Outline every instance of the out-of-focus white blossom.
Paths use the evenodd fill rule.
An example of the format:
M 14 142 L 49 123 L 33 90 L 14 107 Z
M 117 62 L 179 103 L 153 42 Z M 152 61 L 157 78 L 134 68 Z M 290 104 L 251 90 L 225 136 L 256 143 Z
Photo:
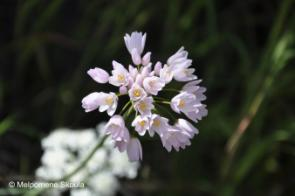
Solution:
M 101 140 L 105 133 L 104 127 L 106 123 L 102 123 L 95 129 L 78 130 L 62 129 L 58 129 L 54 131 L 47 137 L 42 140 L 42 146 L 44 153 L 41 159 L 42 164 L 36 171 L 36 177 L 38 182 L 61 180 L 66 175 L 70 173 L 77 168 L 95 146 Z M 80 188 L 69 189 L 71 195 L 94 195 L 111 196 L 115 194 L 120 185 L 118 177 L 132 179 L 136 177 L 139 166 L 139 162 L 129 162 L 127 152 L 122 153 L 112 150 L 114 143 L 111 138 L 107 138 L 104 142 L 101 148 L 98 149 L 84 167 L 69 179 L 66 181 L 76 183 L 83 183 L 86 187 L 79 189 Z M 50 189 L 45 193 L 49 195 L 60 195 L 66 188 L 61 189 Z

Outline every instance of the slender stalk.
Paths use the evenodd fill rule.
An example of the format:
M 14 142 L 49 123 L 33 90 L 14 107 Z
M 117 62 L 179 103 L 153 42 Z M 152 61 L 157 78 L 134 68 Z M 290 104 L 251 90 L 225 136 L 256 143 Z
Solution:
M 60 181 L 67 180 L 73 176 L 84 167 L 93 156 L 98 149 L 102 146 L 107 137 L 107 135 L 105 135 L 96 145 L 83 161 L 81 163 L 78 167 L 68 174 L 59 180 L 57 181 Z
M 53 181 L 55 182 L 59 182 L 68 180 L 82 169 L 89 161 L 93 156 L 98 149 L 102 146 L 107 137 L 107 135 L 105 135 L 101 140 L 100 139 L 96 145 L 86 157 L 74 170 L 60 179 L 58 180 Z M 45 191 L 46 190 L 51 188 L 41 188 L 39 189 L 33 189 L 28 191 L 23 195 L 27 196 L 31 196 L 38 195 Z
M 159 104 L 156 104 L 156 105 L 159 109 L 160 110 L 156 109 L 156 110 L 161 113 L 163 113 L 160 111 L 164 111 L 165 113 L 166 114 L 170 116 L 173 120 L 176 120 L 176 116 L 175 118 L 171 113 L 172 112 L 170 112 L 164 107 Z
M 166 104 L 170 105 L 170 102 L 168 101 L 159 101 L 155 100 L 155 103 Z
M 243 116 L 237 127 L 229 139 L 226 145 L 226 150 L 227 156 L 225 160 L 225 164 L 223 176 L 225 177 L 228 173 L 230 167 L 240 142 L 240 140 L 254 118 L 273 82 L 276 75 L 272 70 L 277 64 L 273 63 L 273 64 L 270 68 L 271 70 L 263 82 L 262 88 L 259 90 L 251 103 L 249 108 L 244 117 Z M 287 14 L 291 6 L 292 0 L 285 0 L 282 5 L 279 11 L 277 19 L 273 27 L 269 37 L 268 48 L 265 52 L 264 56 L 262 58 L 261 62 L 261 66 L 266 65 L 269 61 L 268 55 L 271 55 L 274 50 L 275 44 L 279 35 L 281 28 L 286 19 Z
M 124 106 L 120 112 L 120 115 L 122 115 L 127 108 L 131 103 L 131 100 L 129 100 Z
M 122 94 L 118 92 L 117 94 L 116 92 L 116 96 L 121 97 L 119 96 L 124 96 L 126 94 Z
M 153 97 L 155 101 L 156 100 L 165 101 L 170 101 L 166 99 L 161 97 Z
M 179 92 L 179 90 L 174 89 L 170 89 L 166 88 L 166 90 L 164 87 L 163 91 L 177 92 Z

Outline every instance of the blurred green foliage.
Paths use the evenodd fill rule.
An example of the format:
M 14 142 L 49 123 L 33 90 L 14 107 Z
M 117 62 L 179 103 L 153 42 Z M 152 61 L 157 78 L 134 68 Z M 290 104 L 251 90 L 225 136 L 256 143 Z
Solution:
M 207 89 L 209 115 L 199 125 L 200 135 L 195 138 L 191 147 L 181 152 L 166 153 L 159 141 L 147 139 L 143 142 L 144 158 L 140 175 L 136 181 L 123 182 L 128 192 L 141 195 L 295 195 L 295 90 L 294 47 L 295 25 L 294 0 L 273 1 L 265 0 L 258 1 L 254 0 L 240 1 L 226 0 L 222 1 L 212 0 L 129 1 L 125 0 L 112 1 L 102 0 L 53 0 L 49 1 L 29 0 L 5 0 L 0 2 L 0 147 L 0 185 L 5 186 L 5 180 L 14 175 L 32 175 L 39 162 L 41 151 L 39 143 L 41 138 L 53 129 L 60 126 L 76 127 L 94 127 L 98 122 L 108 119 L 105 114 L 83 112 L 80 101 L 87 93 L 98 90 L 108 91 L 111 87 L 94 83 L 85 72 L 91 67 L 98 66 L 111 71 L 111 61 L 115 59 L 127 65 L 130 61 L 123 39 L 124 34 L 136 30 L 148 32 L 146 50 L 152 50 L 152 61 L 164 61 L 182 45 L 188 50 L 199 75 Z

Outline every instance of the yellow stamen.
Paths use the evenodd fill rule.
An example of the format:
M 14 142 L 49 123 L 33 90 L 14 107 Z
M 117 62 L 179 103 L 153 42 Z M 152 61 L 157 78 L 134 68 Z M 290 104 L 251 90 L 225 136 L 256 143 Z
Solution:
M 139 125 L 142 127 L 146 126 L 145 125 L 145 121 L 143 120 L 139 122 Z
M 140 102 L 138 106 L 141 111 L 145 111 L 147 107 L 145 103 L 144 102 Z
M 184 108 L 185 106 L 185 101 L 181 99 L 179 102 L 178 106 L 180 107 L 178 108 Z
M 108 105 L 112 105 L 113 103 L 113 98 L 112 97 L 108 97 L 105 99 L 105 103 Z
M 133 93 L 134 96 L 136 97 L 140 97 L 141 95 L 141 91 L 139 89 L 135 89 Z
M 125 78 L 123 74 L 118 74 L 117 79 L 119 82 L 124 82 Z
M 161 127 L 160 126 L 161 123 L 159 119 L 155 119 L 153 122 L 153 126 L 157 127 Z

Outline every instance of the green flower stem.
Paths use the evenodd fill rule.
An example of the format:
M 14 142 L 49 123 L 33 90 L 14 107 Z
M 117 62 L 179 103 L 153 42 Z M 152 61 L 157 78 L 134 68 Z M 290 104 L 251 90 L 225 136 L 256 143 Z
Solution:
M 138 71 L 140 71 L 141 65 L 137 65 L 136 68 L 137 66 Z
M 169 111 L 164 107 L 159 104 L 156 104 L 156 106 L 160 109 L 156 109 L 159 113 L 166 114 L 172 118 L 172 119 L 176 121 L 177 120 L 176 117 L 173 116 L 170 111 Z
M 165 89 L 164 87 L 163 91 L 177 92 L 179 93 L 181 91 L 174 89 L 167 89 L 169 88 Z
M 128 117 L 130 114 L 134 106 L 132 102 L 133 101 L 129 101 L 130 103 L 128 105 L 129 107 L 128 110 L 124 111 L 122 114 L 125 119 L 126 115 Z M 130 104 L 131 102 L 131 105 Z M 127 106 L 126 107 L 127 109 Z M 129 106 L 129 105 L 130 105 L 130 106 Z
M 116 97 L 117 95 L 118 97 L 126 95 L 127 94 L 116 93 Z
M 164 101 L 168 101 L 170 100 L 160 97 L 153 97 L 155 101 L 156 100 Z
M 59 180 L 60 181 L 67 180 L 73 176 L 84 167 L 93 156 L 97 150 L 101 147 L 108 136 L 106 134 L 96 145 L 83 161 L 81 163 L 78 167 L 68 174 Z
M 155 100 L 155 103 L 166 104 L 170 105 L 171 102 L 169 101 L 159 101 Z
M 120 115 L 122 115 L 127 108 L 131 103 L 131 100 L 129 100 L 124 106 L 120 112 Z
M 227 157 L 226 155 L 223 171 L 223 177 L 226 177 L 228 175 L 232 162 L 234 158 L 242 137 L 256 115 L 260 107 L 268 92 L 271 87 L 277 73 L 272 72 L 273 68 L 277 66 L 282 69 L 283 65 L 278 66 L 280 64 L 277 62 L 273 62 L 273 64 L 271 65 L 269 74 L 265 77 L 262 88 L 259 90 L 251 103 L 244 117 L 242 118 L 237 127 L 229 139 L 226 145 L 226 149 Z M 288 15 L 289 9 L 291 8 L 292 0 L 284 0 L 279 11 L 277 19 L 273 27 L 269 37 L 267 48 L 263 57 L 261 61 L 261 67 L 269 63 L 269 57 L 274 51 L 275 45 L 278 41 L 278 37 L 282 28 L 282 26 Z

